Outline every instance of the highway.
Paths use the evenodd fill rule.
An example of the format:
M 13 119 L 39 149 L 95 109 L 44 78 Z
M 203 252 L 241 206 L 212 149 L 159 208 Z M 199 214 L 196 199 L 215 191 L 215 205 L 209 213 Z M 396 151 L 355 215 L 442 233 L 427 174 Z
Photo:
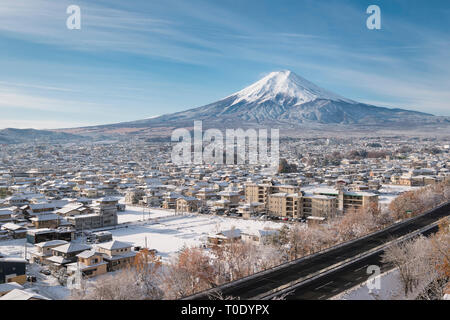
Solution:
M 379 266 L 381 273 L 385 272 L 393 268 L 393 266 L 382 263 L 382 255 L 384 251 L 382 250 L 362 259 L 337 269 L 329 273 L 311 281 L 305 281 L 296 286 L 287 289 L 282 292 L 275 293 L 264 298 L 265 299 L 270 299 L 281 296 L 287 300 L 321 300 L 328 299 L 342 292 L 367 280 L 371 275 L 366 273 L 368 266 L 373 265 Z M 435 233 L 438 229 L 437 225 L 423 233 L 426 236 L 433 233 Z
M 347 259 L 351 259 L 360 254 L 427 226 L 440 219 L 450 214 L 450 202 L 426 213 L 396 224 L 388 228 L 356 240 L 341 244 L 318 253 L 302 258 L 239 280 L 234 281 L 210 290 L 185 298 L 187 300 L 208 300 L 214 291 L 219 291 L 223 297 L 230 297 L 244 299 L 260 299 L 287 287 L 295 287 L 295 281 L 306 280 L 316 273 Z M 375 264 L 380 265 L 380 254 L 378 254 L 329 274 L 320 277 L 320 278 L 302 285 L 300 282 L 298 286 L 286 299 L 325 299 L 366 280 L 367 276 L 365 265 Z M 387 270 L 390 266 L 383 266 L 382 271 Z

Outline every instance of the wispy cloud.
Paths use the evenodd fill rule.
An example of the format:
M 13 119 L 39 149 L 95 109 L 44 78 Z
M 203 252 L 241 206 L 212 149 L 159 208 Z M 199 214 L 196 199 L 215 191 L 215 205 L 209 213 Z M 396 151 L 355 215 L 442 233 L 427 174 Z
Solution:
M 25 83 L 16 83 L 12 82 L 0 81 L 0 89 L 1 87 L 20 88 L 26 88 L 37 89 L 53 91 L 71 92 L 75 92 L 76 90 L 68 88 L 49 86 L 45 86 L 33 84 Z
M 233 65 L 237 69 L 257 65 L 260 69 L 253 73 L 256 75 L 273 68 L 289 68 L 322 85 L 352 99 L 446 115 L 450 114 L 449 100 L 450 44 L 447 37 L 439 31 L 415 24 L 398 16 L 393 18 L 383 11 L 383 30 L 368 34 L 364 27 L 365 13 L 358 4 L 350 2 L 332 2 L 303 1 L 304 7 L 315 11 L 298 10 L 295 23 L 286 17 L 275 16 L 265 19 L 241 10 L 236 10 L 226 1 L 139 1 L 135 2 L 78 0 L 77 4 L 82 8 L 82 30 L 70 31 L 66 29 L 66 9 L 72 0 L 16 0 L 0 2 L 0 34 L 5 36 L 64 50 L 74 55 L 78 52 L 87 53 L 98 58 L 111 53 L 121 53 L 117 68 L 111 71 L 121 75 L 136 57 L 175 62 L 209 70 L 228 69 Z M 74 112 L 83 110 L 88 115 L 111 110 L 111 100 L 131 98 L 129 103 L 152 98 L 159 90 L 148 90 L 131 82 L 111 84 L 109 90 L 98 90 L 97 101 L 105 97 L 104 103 L 91 102 L 87 96 L 77 99 L 72 96 L 67 101 L 55 93 L 83 92 L 82 83 L 75 88 L 56 81 L 36 84 L 3 74 L 0 78 L 0 108 L 19 108 L 55 112 Z M 93 71 L 104 74 L 98 77 L 108 81 L 109 71 L 97 70 L 95 65 L 85 66 L 80 61 L 73 66 L 74 71 L 84 70 L 88 80 Z M 173 83 L 173 91 L 180 91 L 180 87 L 189 87 L 191 83 L 183 85 Z M 161 112 L 154 106 L 152 110 L 145 109 L 145 114 L 157 114 Z M 183 101 L 183 108 L 196 105 Z M 223 96 L 229 95 L 228 88 L 223 88 Z M 44 62 L 36 58 L 36 64 Z M 57 62 L 44 61 L 48 64 Z

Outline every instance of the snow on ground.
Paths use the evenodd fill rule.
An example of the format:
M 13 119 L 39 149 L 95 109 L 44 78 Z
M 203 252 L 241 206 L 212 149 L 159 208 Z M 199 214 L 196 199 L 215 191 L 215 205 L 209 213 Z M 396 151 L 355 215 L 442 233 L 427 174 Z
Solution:
M 35 292 L 54 300 L 63 300 L 68 298 L 71 292 L 67 287 L 61 285 L 55 277 L 51 275 L 45 275 L 39 272 L 43 268 L 36 264 L 29 264 L 27 267 L 27 274 L 36 276 L 37 281 L 33 283 L 28 281 L 24 286 L 26 288 L 31 288 Z
M 368 286 L 369 281 L 373 284 L 375 279 L 373 280 L 369 280 L 342 293 L 332 298 L 331 300 L 387 300 L 402 299 L 403 295 L 402 291 L 402 287 L 398 270 L 394 269 L 389 271 L 378 276 L 380 283 L 380 289 L 374 289 L 371 291 Z
M 117 213 L 118 217 L 118 222 L 119 224 L 123 223 L 139 221 L 156 218 L 171 216 L 175 215 L 174 210 L 170 210 L 155 208 L 142 208 L 144 207 L 126 205 L 126 211 L 120 211 Z
M 180 250 L 184 246 L 196 246 L 204 243 L 208 234 L 228 230 L 234 227 L 244 232 L 248 232 L 266 229 L 280 229 L 283 224 L 270 221 L 247 220 L 235 218 L 214 216 L 210 215 L 187 215 L 185 216 L 172 216 L 160 218 L 156 221 L 152 221 L 136 225 L 131 225 L 127 227 L 113 230 L 110 230 L 115 240 L 123 241 L 132 243 L 137 246 L 144 246 L 147 238 L 147 247 L 158 250 L 159 254 L 165 259 L 169 258 L 173 254 Z

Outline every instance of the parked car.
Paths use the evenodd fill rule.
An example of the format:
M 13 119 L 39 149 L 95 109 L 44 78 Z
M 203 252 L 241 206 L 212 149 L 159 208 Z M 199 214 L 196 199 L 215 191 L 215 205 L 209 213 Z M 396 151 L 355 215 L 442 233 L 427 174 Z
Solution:
M 48 269 L 43 269 L 39 271 L 41 273 L 45 275 L 51 275 L 51 271 Z

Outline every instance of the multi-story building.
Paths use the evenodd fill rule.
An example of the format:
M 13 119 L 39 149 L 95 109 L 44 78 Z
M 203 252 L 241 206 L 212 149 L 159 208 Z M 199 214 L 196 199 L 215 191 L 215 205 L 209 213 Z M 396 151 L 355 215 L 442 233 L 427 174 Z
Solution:
M 276 193 L 300 193 L 300 186 L 282 185 L 274 185 L 270 183 L 266 183 L 264 184 L 246 184 L 245 189 L 245 195 L 246 203 L 256 203 L 254 202 L 264 203 L 267 209 L 269 205 L 269 195 Z
M 358 210 L 364 207 L 368 206 L 372 204 L 378 205 L 378 195 L 373 193 L 365 192 L 351 192 L 346 190 L 342 188 L 338 190 L 334 189 L 324 189 L 320 188 L 313 191 L 314 194 L 319 195 L 328 196 L 337 198 L 337 211 L 341 213 L 345 213 L 351 210 Z
M 296 218 L 302 215 L 302 202 L 301 198 L 302 198 L 301 194 L 295 193 L 289 193 L 277 192 L 279 193 L 270 194 L 268 197 L 268 213 L 272 215 L 280 216 L 285 217 L 294 217 Z
M 300 187 L 296 186 L 261 184 L 250 184 L 246 186 L 246 202 L 250 203 L 255 202 L 263 203 L 268 214 L 284 217 L 298 218 L 310 216 L 323 217 L 330 217 L 340 213 L 344 213 L 351 209 L 359 209 L 373 203 L 378 204 L 378 195 L 367 192 L 351 192 L 347 191 L 342 188 L 338 190 L 334 189 L 314 189 L 312 194 L 306 194 L 300 191 Z
M 336 215 L 336 199 L 335 197 L 319 195 L 306 195 L 301 192 L 299 193 L 277 193 L 269 195 L 269 201 L 268 214 L 291 218 L 298 218 L 311 216 L 324 217 L 330 217 Z
M 75 216 L 67 217 L 67 221 L 72 224 L 75 228 L 77 230 L 91 229 L 117 225 L 118 224 L 117 209 L 118 199 L 111 197 L 106 197 L 99 200 L 98 201 L 97 205 L 93 207 L 93 213 L 87 214 L 83 214 Z

